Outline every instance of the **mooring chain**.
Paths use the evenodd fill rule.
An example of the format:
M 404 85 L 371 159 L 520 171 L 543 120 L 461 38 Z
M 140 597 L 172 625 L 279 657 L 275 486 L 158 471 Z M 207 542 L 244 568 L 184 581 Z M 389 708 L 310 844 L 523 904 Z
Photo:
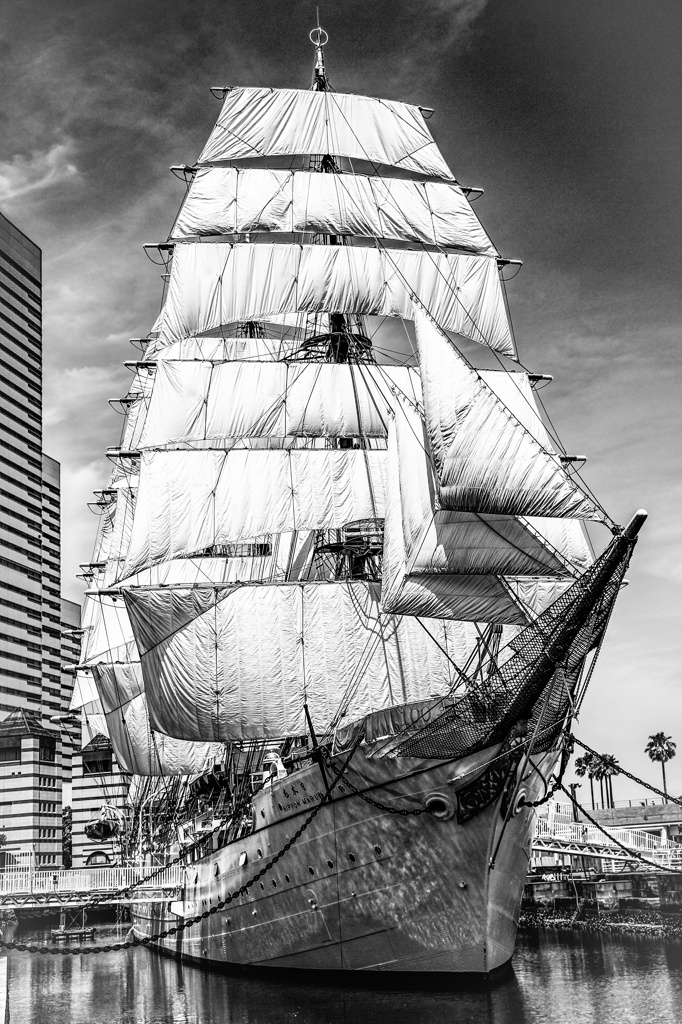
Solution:
M 230 814 L 208 831 L 198 840 L 188 846 L 176 857 L 167 863 L 156 868 L 147 875 L 112 893 L 107 893 L 99 897 L 94 897 L 81 903 L 64 904 L 64 909 L 77 910 L 87 912 L 102 903 L 130 893 L 135 889 L 150 881 L 168 869 L 182 863 L 188 855 L 203 845 L 209 837 L 225 828 L 227 824 L 244 812 L 255 796 L 265 786 L 265 781 L 257 786 L 250 794 L 246 795 Z M 23 913 L 21 918 L 39 918 L 52 915 L 55 908 L 45 908 L 35 914 Z
M 346 777 L 345 783 L 352 791 L 364 801 L 378 809 L 385 811 L 389 813 L 403 816 L 418 815 L 426 813 L 426 808 L 406 809 L 387 806 L 380 803 L 371 798 L 357 788 Z M 341 777 L 333 762 L 325 750 L 322 755 L 324 759 L 325 763 L 336 776 L 337 783 Z
M 621 774 L 647 789 L 666 799 L 670 802 L 682 807 L 682 800 L 671 796 L 665 792 L 635 776 L 619 765 L 614 774 Z M 598 758 L 602 763 L 606 763 L 603 756 L 583 742 L 569 733 L 569 739 L 573 740 L 584 750 Z
M 313 809 L 304 822 L 278 852 L 254 876 L 232 893 L 227 894 L 224 899 L 205 911 L 163 931 L 151 935 L 102 946 L 65 948 L 0 941 L 0 948 L 24 952 L 65 956 L 90 955 L 127 949 L 132 947 L 145 946 L 157 941 L 179 933 L 221 911 L 236 899 L 248 893 L 249 889 L 275 866 L 300 838 L 320 811 L 332 798 L 332 793 L 343 777 L 362 737 L 361 735 L 354 745 L 332 784 L 319 802 Z M 126 888 L 122 893 L 130 891 Z
M 155 878 L 170 868 L 182 863 L 190 853 L 202 846 L 209 837 L 225 828 L 228 822 L 237 818 L 248 806 L 252 802 L 253 798 L 264 786 L 266 782 L 262 782 L 251 793 L 245 796 L 240 804 L 236 806 L 232 813 L 223 819 L 194 843 L 187 847 L 176 857 L 167 863 L 156 868 L 147 875 L 125 887 L 115 891 L 87 901 L 83 904 L 78 904 L 77 908 L 86 912 L 104 902 L 108 902 L 120 896 L 124 896 Z M 76 904 L 70 904 L 71 909 L 75 908 Z M 46 911 L 38 917 L 51 912 Z
M 547 785 L 547 781 L 541 773 L 537 765 L 533 764 L 535 769 L 541 776 L 545 785 L 545 793 L 543 797 L 534 801 L 523 800 L 523 805 L 535 808 L 541 806 L 553 798 L 557 791 L 562 785 L 564 775 L 574 748 L 570 732 L 565 738 L 561 752 L 561 759 L 558 773 L 550 777 L 554 780 L 554 784 L 550 786 Z
M 653 867 L 658 870 L 662 870 L 661 865 L 644 857 L 643 855 L 620 842 L 597 821 L 580 805 L 575 797 L 561 784 L 560 788 L 569 798 L 577 810 L 584 815 L 586 819 L 608 838 L 611 842 L 627 853 L 631 859 Z M 676 869 L 668 866 L 665 870 L 671 873 L 682 874 L 682 869 Z

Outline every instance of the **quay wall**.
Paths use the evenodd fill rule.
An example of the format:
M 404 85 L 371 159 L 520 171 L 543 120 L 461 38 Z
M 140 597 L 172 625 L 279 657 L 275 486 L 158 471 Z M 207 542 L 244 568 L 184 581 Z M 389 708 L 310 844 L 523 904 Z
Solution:
M 534 879 L 527 882 L 524 891 L 519 928 L 525 931 L 544 928 L 570 928 L 584 931 L 647 935 L 670 939 L 682 940 L 682 875 L 665 872 L 653 873 L 634 872 L 603 875 L 596 878 L 566 877 L 554 880 Z

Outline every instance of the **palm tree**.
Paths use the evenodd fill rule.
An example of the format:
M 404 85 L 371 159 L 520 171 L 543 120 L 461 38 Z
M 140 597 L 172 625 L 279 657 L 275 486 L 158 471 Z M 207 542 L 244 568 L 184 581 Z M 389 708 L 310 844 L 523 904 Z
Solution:
M 671 737 L 667 736 L 662 731 L 649 736 L 649 740 L 645 748 L 645 752 L 653 762 L 661 762 L 663 781 L 663 787 L 666 803 L 667 801 L 667 790 L 665 770 L 665 764 L 676 755 L 676 744 Z
M 615 805 L 613 797 L 613 792 L 611 779 L 613 775 L 619 774 L 620 770 L 619 762 L 614 755 L 606 754 L 600 755 L 601 765 L 601 775 L 604 780 L 607 798 L 607 803 L 612 809 Z
M 591 804 L 593 811 L 595 808 L 593 780 L 596 776 L 596 760 L 593 754 L 588 753 L 575 759 L 575 768 L 576 774 L 580 777 L 584 777 L 586 774 L 589 779 L 591 795 Z

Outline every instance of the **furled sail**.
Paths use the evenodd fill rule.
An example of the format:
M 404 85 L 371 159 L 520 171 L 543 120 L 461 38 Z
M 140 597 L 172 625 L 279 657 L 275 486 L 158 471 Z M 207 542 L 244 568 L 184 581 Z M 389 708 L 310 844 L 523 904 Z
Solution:
M 268 245 L 187 242 L 175 246 L 166 301 L 151 333 L 160 335 L 147 348 L 150 357 L 174 340 L 218 330 L 222 325 L 292 311 L 357 313 L 414 318 L 416 308 L 414 296 L 442 327 L 486 345 L 503 354 L 513 356 L 515 351 L 496 260 L 487 256 L 362 247 L 276 244 Z
M 145 693 L 143 689 L 140 665 L 136 663 L 94 666 L 93 671 L 107 724 L 108 732 L 118 763 L 124 772 L 146 776 L 161 775 L 165 776 L 199 774 L 221 761 L 224 755 L 222 743 L 197 743 L 173 738 L 153 731 L 150 725 Z
M 437 475 L 438 497 L 441 507 L 456 510 L 512 515 L 571 516 L 603 521 L 604 514 L 567 473 L 553 447 L 535 407 L 535 401 L 525 375 L 515 374 L 505 381 L 503 374 L 486 375 L 473 369 L 459 354 L 451 342 L 426 314 L 420 311 L 415 318 L 425 413 L 431 453 Z M 503 402 L 496 393 L 493 386 L 505 388 Z
M 421 396 L 418 372 L 413 367 L 340 364 L 263 362 L 241 362 L 213 363 L 204 361 L 180 362 L 164 360 L 159 362 L 148 414 L 139 441 L 139 448 L 157 447 L 175 443 L 195 443 L 208 440 L 217 445 L 221 440 L 262 437 L 386 437 L 393 400 L 400 395 L 416 403 Z
M 303 704 L 308 704 L 314 725 L 320 735 L 335 722 L 349 723 L 377 710 L 449 693 L 460 681 L 456 666 L 464 666 L 477 647 L 479 634 L 472 624 L 393 617 L 379 612 L 377 587 L 363 582 L 337 582 L 181 590 L 125 589 L 124 594 L 138 644 L 152 728 L 179 738 L 208 741 L 303 735 L 307 730 Z
M 357 520 L 383 518 L 385 506 L 385 451 L 312 449 L 268 450 L 234 448 L 228 451 L 143 451 L 141 458 L 141 479 L 125 571 L 126 576 L 156 562 L 205 552 L 218 546 L 235 544 L 286 532 L 337 529 Z
M 383 610 L 408 615 L 426 615 L 523 625 L 543 598 L 558 597 L 574 578 L 592 562 L 582 525 L 578 520 L 527 517 L 443 510 L 438 503 L 421 415 L 403 403 L 396 403 L 389 441 L 382 600 Z
M 452 181 L 453 176 L 433 140 L 419 108 L 405 103 L 349 94 L 298 90 L 241 87 L 232 89 L 226 95 L 220 116 L 198 160 L 199 165 L 268 157 L 318 154 L 340 156 Z
M 172 241 L 200 236 L 239 233 L 285 232 L 306 232 L 393 239 L 465 248 L 481 255 L 498 256 L 459 185 L 440 182 L 420 182 L 347 174 L 325 174 L 300 171 L 212 167 L 198 169 L 170 235 Z

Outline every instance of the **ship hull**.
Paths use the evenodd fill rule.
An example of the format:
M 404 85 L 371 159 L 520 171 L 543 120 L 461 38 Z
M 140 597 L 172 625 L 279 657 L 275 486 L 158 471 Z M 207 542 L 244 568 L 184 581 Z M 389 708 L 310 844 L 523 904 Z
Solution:
M 532 807 L 519 805 L 504 826 L 502 793 L 461 825 L 456 816 L 390 814 L 357 796 L 343 780 L 298 840 L 264 876 L 222 910 L 168 938 L 152 943 L 158 951 L 211 966 L 262 968 L 314 972 L 399 972 L 406 975 L 432 973 L 442 976 L 494 976 L 511 960 L 535 821 Z M 287 843 L 325 793 L 319 767 L 313 766 L 275 783 L 256 796 L 254 812 L 258 826 L 252 833 L 188 865 L 183 899 L 175 903 L 136 905 L 131 909 L 135 934 L 140 938 L 158 933 L 206 911 L 247 882 Z M 436 806 L 447 815 L 456 806 L 458 790 L 484 780 L 485 766 L 494 749 L 459 762 L 370 761 L 357 752 L 346 778 L 377 802 L 397 809 L 420 809 L 434 794 L 440 801 Z M 541 774 L 533 770 L 521 784 L 526 800 L 534 800 L 542 784 Z M 555 759 L 550 753 L 539 766 L 546 777 Z M 497 848 L 494 867 L 488 863 Z

